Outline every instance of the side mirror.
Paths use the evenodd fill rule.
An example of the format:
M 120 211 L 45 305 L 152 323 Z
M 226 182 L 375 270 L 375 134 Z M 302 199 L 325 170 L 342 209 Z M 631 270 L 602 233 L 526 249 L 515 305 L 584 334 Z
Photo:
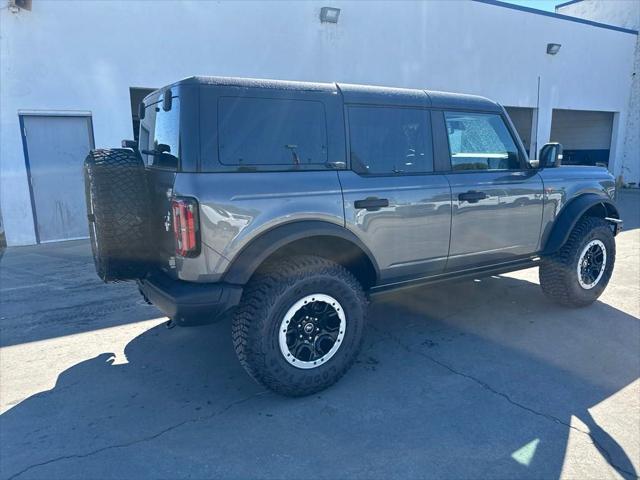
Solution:
M 166 153 L 170 153 L 171 151 L 171 149 L 169 145 L 167 144 L 162 144 L 162 143 L 157 145 L 155 151 L 159 154 Z
M 167 89 L 164 93 L 163 98 L 162 107 L 165 112 L 167 112 L 171 110 L 172 104 L 172 94 L 171 89 Z
M 138 105 L 138 116 L 140 120 L 144 119 L 146 110 L 145 107 L 144 102 L 140 102 Z
M 546 143 L 541 149 L 539 155 L 539 167 L 558 167 L 562 164 L 563 154 L 563 149 L 562 144 L 558 143 Z
M 122 140 L 121 144 L 122 146 L 122 148 L 129 148 L 135 150 L 139 149 L 138 148 L 138 144 L 136 141 L 132 140 Z

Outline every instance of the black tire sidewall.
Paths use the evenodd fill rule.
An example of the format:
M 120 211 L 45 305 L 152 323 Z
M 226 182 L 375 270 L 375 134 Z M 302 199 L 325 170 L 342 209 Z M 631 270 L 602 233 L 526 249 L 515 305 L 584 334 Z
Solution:
M 100 149 L 91 151 L 84 163 L 85 183 L 85 196 L 88 212 L 91 216 L 89 223 L 90 237 L 94 262 L 98 276 L 106 282 L 110 281 L 133 280 L 145 276 L 150 266 L 152 240 L 150 236 L 150 196 L 146 178 L 144 163 L 137 153 L 126 149 Z
M 568 287 L 571 295 L 581 304 L 590 304 L 601 295 L 607 286 L 613 272 L 615 260 L 615 240 L 609 226 L 603 221 L 602 223 L 589 230 L 582 238 L 580 242 L 576 242 L 571 261 L 568 266 L 570 279 Z M 593 240 L 599 240 L 604 244 L 607 258 L 604 272 L 596 285 L 590 289 L 585 289 L 580 285 L 578 277 L 577 269 L 581 254 L 586 245 Z
M 232 324 L 232 334 L 237 355 L 244 368 L 255 380 L 277 393 L 289 396 L 305 396 L 321 391 L 338 381 L 350 367 L 357 357 L 364 335 L 368 301 L 360 284 L 352 274 L 342 266 L 326 259 L 309 255 L 300 255 L 277 261 L 266 266 L 252 278 L 246 288 Z M 344 312 L 346 325 L 341 344 L 333 356 L 323 363 L 313 368 L 303 369 L 289 363 L 282 352 L 279 343 L 280 327 L 288 310 L 300 299 L 312 294 L 323 294 L 331 296 L 339 302 Z
M 84 168 L 85 192 L 85 200 L 88 216 L 91 216 L 88 222 L 89 235 L 93 259 L 95 268 L 98 275 L 102 279 L 105 275 L 105 268 L 102 260 L 104 256 L 100 250 L 94 229 L 95 221 L 95 213 L 92 207 L 92 186 L 93 184 L 91 178 L 90 168 L 89 164 L 85 163 Z
M 297 384 L 303 383 L 315 376 L 313 383 L 328 381 L 336 375 L 340 375 L 345 366 L 351 363 L 352 357 L 358 351 L 362 338 L 364 323 L 364 312 L 356 294 L 349 285 L 337 278 L 323 275 L 319 275 L 305 279 L 286 290 L 275 303 L 272 313 L 265 324 L 264 341 L 264 351 L 276 361 L 268 362 L 273 371 L 273 375 L 279 378 L 288 378 L 290 382 Z M 279 345 L 279 332 L 281 324 L 287 311 L 300 299 L 311 294 L 325 294 L 337 299 L 344 311 L 346 324 L 344 337 L 338 350 L 326 363 L 310 369 L 303 369 L 293 366 L 284 358 Z

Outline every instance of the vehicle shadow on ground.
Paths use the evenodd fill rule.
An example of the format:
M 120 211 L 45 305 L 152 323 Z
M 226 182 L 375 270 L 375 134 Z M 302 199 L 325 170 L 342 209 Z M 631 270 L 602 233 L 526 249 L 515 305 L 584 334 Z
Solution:
M 487 280 L 408 290 L 375 300 L 371 307 L 369 334 L 357 363 L 341 382 L 323 393 L 302 399 L 287 399 L 265 391 L 246 376 L 233 354 L 228 323 L 190 329 L 154 327 L 126 345 L 127 364 L 114 365 L 109 352 L 78 364 L 62 373 L 53 389 L 30 397 L 0 416 L 0 473 L 3 478 L 155 478 L 159 477 L 292 478 L 443 478 L 558 478 L 571 443 L 594 443 L 604 460 L 630 479 L 638 473 L 614 434 L 598 425 L 597 405 L 638 379 L 638 319 L 599 302 L 584 310 L 563 310 L 545 301 L 536 284 L 509 277 L 492 277 Z
M 145 304 L 133 281 L 105 285 L 96 274 L 88 239 L 24 247 L 10 247 L 0 261 L 0 308 L 2 312 L 0 342 L 1 347 L 20 344 L 81 333 L 128 324 L 138 321 L 163 316 L 158 311 Z
M 106 286 L 96 275 L 88 239 L 22 247 L 9 247 L 3 257 L 0 253 L 0 309 L 2 313 L 2 330 L 0 336 L 0 347 L 14 345 L 81 333 L 127 324 L 160 316 L 158 311 L 144 304 L 133 282 L 114 283 Z M 618 193 L 618 203 L 626 232 L 640 228 L 640 210 L 636 206 L 640 198 L 640 191 L 624 189 Z

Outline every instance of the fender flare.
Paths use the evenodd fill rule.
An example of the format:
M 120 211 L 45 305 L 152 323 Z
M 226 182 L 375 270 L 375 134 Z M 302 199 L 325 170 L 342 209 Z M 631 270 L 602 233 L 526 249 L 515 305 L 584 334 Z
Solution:
M 372 253 L 357 236 L 342 226 L 323 221 L 307 220 L 300 220 L 277 226 L 261 234 L 249 242 L 235 257 L 223 277 L 223 281 L 228 283 L 242 285 L 246 284 L 257 269 L 267 258 L 281 248 L 295 241 L 313 237 L 322 236 L 333 237 L 348 241 L 363 252 L 371 263 L 375 271 L 377 281 L 379 277 L 379 267 Z
M 611 217 L 616 219 L 620 219 L 618 210 L 613 201 L 608 198 L 592 193 L 587 193 L 570 200 L 558 215 L 553 223 L 551 231 L 547 238 L 541 253 L 545 255 L 553 253 L 559 249 L 564 245 L 573 229 L 582 216 L 591 208 L 597 205 L 601 205 L 605 212 L 604 218 Z

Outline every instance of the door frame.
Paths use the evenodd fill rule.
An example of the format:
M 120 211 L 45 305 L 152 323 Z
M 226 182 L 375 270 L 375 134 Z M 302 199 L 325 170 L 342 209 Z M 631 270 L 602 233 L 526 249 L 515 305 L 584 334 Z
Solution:
M 36 240 L 36 244 L 45 243 L 49 241 L 42 242 L 38 228 L 37 215 L 30 163 L 28 151 L 27 136 L 25 133 L 25 128 L 24 117 L 30 117 L 34 116 L 43 117 L 73 117 L 84 118 L 88 121 L 90 145 L 91 149 L 95 149 L 95 141 L 91 111 L 57 110 L 18 110 L 18 117 L 27 177 L 31 206 L 34 231 Z M 59 240 L 51 240 L 53 242 Z

